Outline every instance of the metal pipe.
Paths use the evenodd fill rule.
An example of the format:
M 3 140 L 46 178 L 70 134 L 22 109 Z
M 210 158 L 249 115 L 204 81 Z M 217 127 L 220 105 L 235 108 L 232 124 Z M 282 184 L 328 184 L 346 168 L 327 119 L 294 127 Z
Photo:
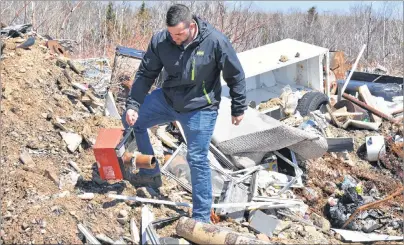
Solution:
M 125 152 L 122 157 L 123 163 L 128 166 L 131 166 L 131 160 L 134 159 L 135 167 L 138 168 L 150 169 L 154 169 L 156 165 L 156 160 L 155 156 L 151 155 L 144 155 L 138 152 Z
M 275 201 L 261 202 L 236 203 L 226 203 L 212 204 L 212 208 L 225 208 L 232 207 L 230 208 L 242 207 L 265 208 L 267 209 L 276 208 L 292 207 L 293 206 L 300 205 L 303 203 L 300 201 L 292 201 L 290 200 L 284 203 L 283 205 L 281 200 L 273 200 Z M 192 204 L 180 202 L 175 202 L 163 200 L 159 200 L 144 198 L 133 196 L 133 197 L 121 195 L 109 194 L 108 196 L 109 198 L 134 201 L 148 203 L 161 204 L 173 206 L 179 206 L 188 207 L 192 208 Z M 275 203 L 280 203 L 282 204 L 273 204 Z
M 396 119 L 391 116 L 384 113 L 370 106 L 365 103 L 360 101 L 354 97 L 348 94 L 344 93 L 342 96 L 346 99 L 369 111 L 374 114 L 387 120 L 394 123 L 398 123 Z

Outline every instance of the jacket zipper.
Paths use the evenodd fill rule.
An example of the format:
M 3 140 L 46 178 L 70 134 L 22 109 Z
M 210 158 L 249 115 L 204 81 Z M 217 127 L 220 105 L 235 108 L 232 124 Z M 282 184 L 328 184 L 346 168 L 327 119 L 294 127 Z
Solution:
M 203 91 L 207 100 L 210 105 L 211 103 L 211 101 L 209 96 L 206 90 L 205 85 L 205 81 L 203 81 Z
M 191 77 L 191 81 L 194 81 L 195 77 L 195 57 L 193 57 L 192 66 Z

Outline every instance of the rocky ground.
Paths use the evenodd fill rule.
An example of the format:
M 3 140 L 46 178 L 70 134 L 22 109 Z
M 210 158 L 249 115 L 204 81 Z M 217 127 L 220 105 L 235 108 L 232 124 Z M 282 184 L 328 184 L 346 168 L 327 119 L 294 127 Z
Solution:
M 84 242 L 83 235 L 77 230 L 77 224 L 82 223 L 95 235 L 104 234 L 115 241 L 121 238 L 130 243 L 129 219 L 134 217 L 139 228 L 141 223 L 141 203 L 112 200 L 107 197 L 108 193 L 189 202 L 190 197 L 175 181 L 163 178 L 164 184 L 159 194 L 150 194 L 146 188 L 135 189 L 126 181 L 102 181 L 99 176 L 93 152 L 91 147 L 100 128 L 122 127 L 120 120 L 104 116 L 101 108 L 96 108 L 94 114 L 78 99 L 70 94 L 81 94 L 78 89 L 74 89 L 63 73 L 63 68 L 57 65 L 57 60 L 44 45 L 44 41 L 38 41 L 28 50 L 14 48 L 19 39 L 7 39 L 1 65 L 1 178 L 1 243 L 50 243 L 79 244 Z M 364 191 L 368 196 L 371 189 L 379 191 L 373 196 L 378 199 L 392 192 L 401 185 L 398 174 L 392 170 L 372 165 L 357 155 L 366 135 L 374 135 L 369 131 L 346 131 L 331 127 L 334 137 L 345 136 L 355 137 L 355 151 L 349 154 L 351 162 L 342 161 L 338 155 L 327 154 L 322 158 L 306 162 L 304 166 L 306 174 L 305 181 L 306 189 L 295 189 L 295 194 L 302 197 L 309 206 L 310 217 L 317 215 L 317 224 L 328 229 L 320 231 L 309 225 L 278 214 L 281 221 L 269 241 L 280 243 L 341 243 L 341 237 L 330 229 L 324 209 L 329 198 L 335 195 L 336 183 L 343 181 L 345 175 L 349 175 L 359 182 L 363 182 Z M 401 235 L 400 226 L 393 226 L 391 221 L 398 221 L 402 215 L 403 197 L 384 203 L 378 210 L 391 217 L 379 231 L 393 235 Z M 163 218 L 183 214 L 189 214 L 189 208 L 178 208 L 162 205 L 149 205 L 156 218 Z M 247 223 L 239 224 L 234 221 L 223 218 L 218 225 L 228 227 L 238 232 L 250 234 L 267 241 L 268 237 L 260 235 L 249 227 Z M 60 132 L 70 132 L 80 135 L 83 139 L 78 149 L 70 151 Z M 160 236 L 176 236 L 175 230 L 176 221 L 157 231 Z M 394 133 L 392 126 L 385 122 L 382 130 L 382 134 L 399 134 L 398 128 Z M 75 82 L 84 82 L 83 77 L 65 68 Z M 86 200 L 79 197 L 84 193 L 94 193 L 94 197 Z M 161 144 L 154 135 L 150 135 L 157 148 Z M 398 161 L 398 157 L 389 151 L 391 161 Z M 307 194 L 307 187 L 314 191 L 315 198 Z M 78 169 L 72 166 L 71 161 L 77 164 Z M 313 220 L 306 217 L 306 221 Z

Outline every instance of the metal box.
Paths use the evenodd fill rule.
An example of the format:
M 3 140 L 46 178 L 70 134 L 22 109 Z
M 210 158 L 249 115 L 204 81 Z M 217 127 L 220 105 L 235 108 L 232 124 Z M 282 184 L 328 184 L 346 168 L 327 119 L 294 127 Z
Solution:
M 123 130 L 119 128 L 101 128 L 98 133 L 96 141 L 93 150 L 101 179 L 106 180 L 123 180 L 123 175 L 121 170 L 120 161 L 117 154 L 116 149 L 122 138 L 123 134 Z

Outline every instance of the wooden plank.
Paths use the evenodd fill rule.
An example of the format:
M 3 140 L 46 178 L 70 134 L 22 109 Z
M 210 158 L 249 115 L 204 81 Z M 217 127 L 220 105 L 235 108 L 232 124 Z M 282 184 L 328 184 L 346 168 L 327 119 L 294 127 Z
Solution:
M 328 150 L 326 151 L 331 152 L 341 152 L 346 151 L 350 152 L 353 151 L 354 147 L 354 142 L 353 138 L 327 138 Z
M 367 86 L 368 85 L 364 85 L 359 87 L 359 93 L 360 99 L 368 105 L 374 107 L 375 107 L 372 96 Z M 377 116 L 372 113 L 370 113 L 370 115 L 374 122 L 382 122 L 382 120 L 381 118 Z

